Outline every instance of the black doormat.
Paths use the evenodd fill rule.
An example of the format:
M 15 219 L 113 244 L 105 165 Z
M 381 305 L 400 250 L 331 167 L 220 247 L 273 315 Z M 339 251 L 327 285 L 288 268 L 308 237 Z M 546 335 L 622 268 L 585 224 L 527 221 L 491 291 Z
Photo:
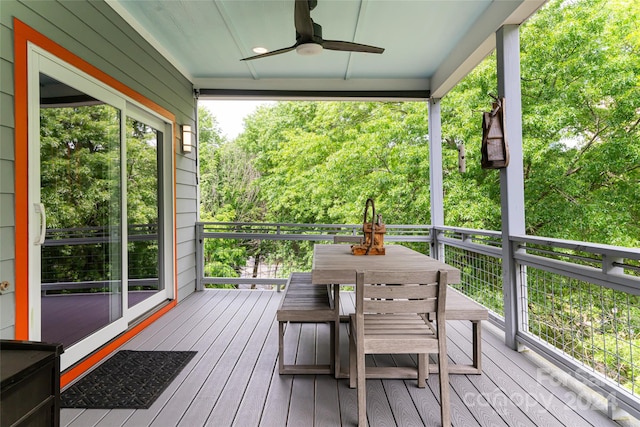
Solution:
M 61 408 L 119 409 L 148 409 L 156 399 L 194 356 L 196 351 L 139 351 L 121 350 L 100 366 L 63 392 L 61 396 Z

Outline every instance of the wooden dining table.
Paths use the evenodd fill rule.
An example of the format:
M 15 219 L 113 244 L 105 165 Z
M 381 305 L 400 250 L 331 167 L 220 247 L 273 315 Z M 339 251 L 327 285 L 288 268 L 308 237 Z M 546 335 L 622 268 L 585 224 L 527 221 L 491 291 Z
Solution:
M 353 285 L 356 271 L 381 271 L 394 272 L 436 270 L 446 270 L 448 274 L 448 284 L 460 284 L 460 273 L 458 269 L 426 255 L 401 245 L 385 245 L 385 255 L 352 255 L 350 246 L 346 244 L 315 244 L 314 248 L 312 270 L 312 284 L 328 284 Z
M 340 308 L 339 291 L 340 286 L 354 286 L 357 271 L 370 271 L 403 272 L 410 271 L 443 270 L 447 271 L 448 284 L 460 284 L 460 272 L 457 268 L 453 267 L 431 257 L 401 245 L 385 245 L 385 255 L 352 255 L 350 245 L 344 244 L 315 244 L 313 253 L 312 276 L 312 283 L 319 285 L 334 285 L 334 303 L 339 313 Z M 348 377 L 348 373 L 340 372 L 339 353 L 339 331 L 336 329 L 335 356 L 336 379 Z M 348 321 L 348 315 L 341 320 Z

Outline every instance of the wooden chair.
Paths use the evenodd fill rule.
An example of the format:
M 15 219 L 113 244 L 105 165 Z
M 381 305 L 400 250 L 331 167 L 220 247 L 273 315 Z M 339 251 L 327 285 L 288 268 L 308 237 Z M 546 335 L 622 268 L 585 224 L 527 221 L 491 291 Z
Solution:
M 450 397 L 448 363 L 446 347 L 446 328 L 445 313 L 447 286 L 447 271 L 430 271 L 397 273 L 367 271 L 356 273 L 356 312 L 350 316 L 350 387 L 357 386 L 358 421 L 360 426 L 366 426 L 366 378 L 407 378 L 406 374 L 397 376 L 393 371 L 404 373 L 408 368 L 377 368 L 376 372 L 371 368 L 365 368 L 365 354 L 409 354 L 414 353 L 418 355 L 418 367 L 410 370 L 419 387 L 425 387 L 428 368 L 428 353 L 438 353 L 438 364 L 442 426 L 450 426 Z M 430 313 L 435 313 L 436 326 L 428 319 Z M 388 286 L 383 284 L 397 284 L 405 286 Z
M 333 239 L 334 244 L 343 243 L 361 244 L 363 240 L 363 236 L 349 235 L 335 235 Z

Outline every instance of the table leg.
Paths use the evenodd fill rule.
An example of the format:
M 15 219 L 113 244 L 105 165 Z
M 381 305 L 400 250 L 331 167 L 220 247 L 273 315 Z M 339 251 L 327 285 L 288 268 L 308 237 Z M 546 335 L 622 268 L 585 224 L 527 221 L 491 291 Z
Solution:
M 336 380 L 340 377 L 340 311 L 339 290 L 340 286 L 338 284 L 334 284 L 333 287 L 334 301 L 335 319 L 333 327 L 334 329 L 334 341 L 333 345 L 334 349 L 334 372 Z

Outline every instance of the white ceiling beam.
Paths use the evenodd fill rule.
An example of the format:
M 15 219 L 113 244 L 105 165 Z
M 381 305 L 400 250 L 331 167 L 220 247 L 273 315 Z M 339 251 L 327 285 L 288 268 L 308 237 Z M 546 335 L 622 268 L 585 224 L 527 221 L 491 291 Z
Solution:
M 361 0 L 358 15 L 356 22 L 354 26 L 354 31 L 351 42 L 358 42 L 358 37 L 361 26 L 366 14 L 366 10 L 368 5 L 368 0 Z M 345 80 L 349 80 L 351 76 L 351 65 L 354 54 L 352 51 L 349 55 L 344 77 Z
M 441 98 L 469 73 L 487 56 L 494 50 L 496 45 L 495 32 L 505 24 L 512 24 L 519 25 L 544 4 L 547 0 L 524 0 L 520 2 L 504 1 L 493 2 L 485 11 L 470 31 L 463 36 L 455 49 L 447 58 L 434 74 L 431 80 L 431 91 L 432 97 Z M 513 9 L 506 20 L 498 18 L 505 15 L 504 7 Z M 477 40 L 484 40 L 479 46 Z

